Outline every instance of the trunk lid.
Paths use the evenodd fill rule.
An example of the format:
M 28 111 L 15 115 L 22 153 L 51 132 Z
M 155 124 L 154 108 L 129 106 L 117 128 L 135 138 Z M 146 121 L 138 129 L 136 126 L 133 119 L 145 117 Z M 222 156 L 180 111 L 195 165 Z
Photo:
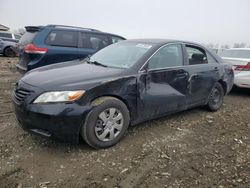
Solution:
M 222 57 L 222 59 L 232 65 L 235 72 L 235 74 L 237 74 L 241 72 L 243 70 L 239 70 L 237 69 L 236 71 L 237 66 L 246 66 L 250 61 L 250 59 L 244 58 L 236 58 Z

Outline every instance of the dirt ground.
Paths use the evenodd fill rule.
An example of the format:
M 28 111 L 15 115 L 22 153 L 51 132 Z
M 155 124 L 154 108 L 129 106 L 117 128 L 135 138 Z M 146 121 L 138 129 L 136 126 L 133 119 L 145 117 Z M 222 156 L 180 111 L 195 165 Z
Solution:
M 118 144 L 110 149 L 100 150 L 95 150 L 82 143 L 78 145 L 64 144 L 28 134 L 18 127 L 12 109 L 10 99 L 10 93 L 14 83 L 19 76 L 15 69 L 16 58 L 5 58 L 0 56 L 0 188 L 15 187 L 21 188 L 26 187 L 134 187 L 215 187 L 221 188 L 236 187 L 250 187 L 250 90 L 233 90 L 225 99 L 223 107 L 219 111 L 214 113 L 208 112 L 202 108 L 197 108 L 156 120 L 144 123 L 130 128 L 124 139 Z

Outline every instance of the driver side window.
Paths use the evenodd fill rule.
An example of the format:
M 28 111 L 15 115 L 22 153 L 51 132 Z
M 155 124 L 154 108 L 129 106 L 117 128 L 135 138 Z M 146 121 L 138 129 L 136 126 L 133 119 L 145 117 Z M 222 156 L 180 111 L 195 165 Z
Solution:
M 182 49 L 180 44 L 169 44 L 171 45 L 167 45 L 161 48 L 152 56 L 148 62 L 148 66 L 149 70 L 155 69 L 168 68 L 166 67 L 182 66 L 183 64 L 183 62 Z

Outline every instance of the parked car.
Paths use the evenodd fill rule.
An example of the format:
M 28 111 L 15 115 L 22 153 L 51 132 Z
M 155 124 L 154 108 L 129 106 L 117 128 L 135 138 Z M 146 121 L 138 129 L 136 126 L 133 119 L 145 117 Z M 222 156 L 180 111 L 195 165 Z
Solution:
M 151 39 L 153 40 L 127 40 L 106 47 L 85 60 L 76 60 L 69 63 L 56 64 L 36 69 L 25 74 L 17 84 L 12 95 L 12 99 L 17 119 L 23 129 L 33 133 L 66 141 L 78 142 L 80 136 L 91 146 L 95 148 L 106 148 L 114 145 L 122 138 L 129 125 L 134 125 L 144 121 L 153 119 L 198 106 L 205 106 L 212 111 L 218 110 L 222 106 L 224 95 L 229 92 L 233 84 L 233 72 L 232 67 L 224 63 L 221 58 L 204 47 L 195 43 L 180 41 Z
M 11 48 L 16 44 L 15 42 L 7 41 L 0 39 L 0 54 L 2 54 L 7 57 L 12 57 L 16 56 L 16 54 L 14 50 Z
M 59 25 L 49 25 L 45 26 L 29 26 L 25 27 L 27 32 L 21 38 L 17 47 L 19 52 L 19 62 L 17 65 L 17 67 L 20 72 L 24 72 L 43 66 L 61 62 L 65 61 L 69 61 L 80 58 L 84 58 L 111 44 L 125 39 L 126 38 L 113 34 L 111 34 L 92 29 L 76 27 Z
M 221 58 L 233 65 L 234 70 L 235 74 L 234 84 L 238 87 L 245 88 L 250 88 L 250 48 L 234 48 L 226 50 L 225 50 L 220 53 Z
M 8 31 L 0 31 L 0 39 L 5 40 L 3 41 L 8 41 L 17 43 L 21 37 L 21 35 L 15 34 Z

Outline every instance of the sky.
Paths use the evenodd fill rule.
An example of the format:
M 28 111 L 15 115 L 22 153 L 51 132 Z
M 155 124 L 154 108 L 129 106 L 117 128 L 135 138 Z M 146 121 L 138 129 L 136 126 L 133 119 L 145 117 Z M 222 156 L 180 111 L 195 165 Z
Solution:
M 22 28 L 27 25 L 37 25 L 58 24 L 78 26 L 92 28 L 107 32 L 114 33 L 126 37 L 127 39 L 138 38 L 161 38 L 187 40 L 206 44 L 213 43 L 223 44 L 246 43 L 250 45 L 250 0 L 66 0 L 0 0 L 0 23 L 10 27 L 12 29 Z

